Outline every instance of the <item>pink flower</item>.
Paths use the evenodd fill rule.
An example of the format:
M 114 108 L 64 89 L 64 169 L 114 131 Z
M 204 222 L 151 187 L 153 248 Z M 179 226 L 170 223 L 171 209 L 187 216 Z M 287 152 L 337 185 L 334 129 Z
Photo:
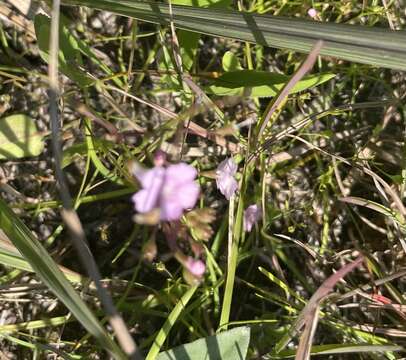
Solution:
M 218 167 L 216 171 L 216 182 L 217 186 L 221 193 L 225 196 L 228 201 L 238 188 L 238 184 L 234 176 L 236 174 L 238 167 L 233 158 L 228 158 L 221 162 Z
M 148 213 L 155 209 L 159 209 L 159 216 L 160 220 L 169 221 L 180 219 L 185 209 L 193 208 L 198 198 L 200 190 L 198 184 L 194 181 L 197 175 L 196 170 L 191 166 L 184 163 L 169 165 L 168 167 L 158 166 L 148 170 L 136 165 L 133 169 L 133 173 L 140 183 L 143 188 L 133 195 L 132 199 L 135 205 L 135 209 L 141 213 Z
M 262 211 L 260 207 L 256 204 L 252 205 L 250 205 L 244 212 L 243 219 L 243 223 L 244 231 L 250 232 L 252 229 L 253 225 L 259 221 L 262 217 Z
M 314 18 L 317 16 L 317 12 L 316 9 L 312 8 L 310 8 L 307 13 L 309 17 Z
M 205 272 L 206 268 L 205 264 L 204 262 L 200 260 L 196 260 L 190 257 L 188 257 L 184 265 L 187 270 L 194 276 L 198 278 L 201 278 Z

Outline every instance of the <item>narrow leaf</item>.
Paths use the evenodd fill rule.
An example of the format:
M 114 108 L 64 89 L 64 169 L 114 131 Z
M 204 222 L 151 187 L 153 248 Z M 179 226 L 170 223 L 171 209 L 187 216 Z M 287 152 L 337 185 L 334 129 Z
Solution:
M 285 83 L 289 80 L 289 76 L 261 71 L 247 70 L 242 70 L 225 73 L 217 79 L 216 78 L 214 85 L 211 85 L 206 88 L 207 92 L 220 96 L 245 96 L 249 95 L 253 97 L 272 97 L 279 93 Z M 323 83 L 333 78 L 335 75 L 330 73 L 307 76 L 298 82 L 290 91 L 291 94 L 306 90 Z
M 317 22 L 304 19 L 279 17 L 221 9 L 212 9 L 173 5 L 173 21 L 177 28 L 210 35 L 217 36 L 255 43 L 265 46 L 288 49 L 305 53 L 309 52 L 318 39 L 325 43 L 320 55 L 334 57 L 339 59 L 402 70 L 406 70 L 406 32 L 365 26 Z M 118 14 L 164 25 L 169 25 L 170 19 L 168 5 L 161 3 L 150 1 L 108 0 L 63 0 L 64 4 L 76 5 L 110 11 Z
M 104 348 L 112 354 L 118 359 L 125 359 L 124 354 L 112 340 L 109 335 L 92 312 L 74 289 L 70 283 L 60 270 L 57 265 L 42 245 L 25 225 L 13 212 L 1 198 L 0 201 L 0 228 L 29 263 L 37 275 L 72 313 L 88 332 L 96 338 Z
M 60 46 L 59 55 L 59 68 L 63 74 L 83 87 L 90 85 L 94 81 L 86 75 L 84 71 L 80 70 L 77 66 L 81 65 L 81 60 L 78 43 L 76 39 L 62 23 L 59 39 Z M 35 17 L 34 23 L 37 41 L 41 58 L 48 63 L 49 53 L 50 19 L 44 15 L 40 14 Z
M 275 353 L 282 351 L 292 338 L 292 337 L 296 335 L 304 325 L 312 326 L 316 310 L 325 296 L 332 291 L 337 282 L 362 263 L 363 257 L 361 256 L 354 261 L 342 267 L 335 273 L 326 279 L 310 299 L 307 305 L 303 309 L 288 332 L 275 346 Z M 302 347 L 306 345 L 301 341 L 298 347 Z

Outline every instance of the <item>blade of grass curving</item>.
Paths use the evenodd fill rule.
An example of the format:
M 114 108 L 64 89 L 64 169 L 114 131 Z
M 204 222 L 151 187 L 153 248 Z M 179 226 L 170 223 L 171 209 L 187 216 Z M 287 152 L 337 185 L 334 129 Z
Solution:
M 321 51 L 321 55 L 335 57 L 339 59 L 402 70 L 406 70 L 406 32 L 363 26 L 316 22 L 303 19 L 278 17 L 230 10 L 173 5 L 173 22 L 177 28 L 210 35 L 223 37 L 260 44 L 265 46 L 288 49 L 301 52 L 308 53 L 317 40 L 322 40 L 326 43 Z M 170 17 L 168 5 L 152 1 L 106 0 L 63 0 L 64 5 L 77 5 L 104 10 L 145 21 L 165 25 L 170 25 Z
M 239 196 L 236 214 L 234 214 L 234 201 L 236 201 L 236 196 L 234 195 L 230 198 L 229 215 L 228 254 L 225 286 L 219 324 L 217 331 L 217 333 L 228 329 L 228 325 L 231 311 L 236 273 L 237 268 L 240 243 L 242 237 L 244 202 L 243 196 Z M 239 186 L 241 194 L 244 194 L 247 184 L 246 178 L 247 176 L 247 168 L 245 165 L 243 172 L 243 176 Z
M 295 334 L 306 324 L 305 336 L 301 338 L 298 348 L 297 355 L 296 359 L 304 359 L 309 355 L 308 351 L 311 345 L 311 341 L 304 342 L 307 340 L 311 340 L 314 329 L 314 322 L 316 320 L 316 313 L 320 303 L 332 290 L 336 283 L 342 278 L 362 263 L 363 257 L 361 256 L 354 261 L 342 267 L 335 273 L 326 279 L 313 295 L 296 320 L 288 332 L 275 346 L 275 353 L 282 351 Z
M 33 268 L 28 261 L 27 261 L 19 254 L 15 254 L 8 251 L 2 248 L 2 244 L 0 244 L 0 264 L 11 267 L 17 269 L 30 272 L 34 272 Z M 87 284 L 91 281 L 81 275 L 61 266 L 58 266 L 61 271 L 70 282 L 78 284 Z
M 186 291 L 178 302 L 173 309 L 167 318 L 164 324 L 158 333 L 145 359 L 146 360 L 152 360 L 156 358 L 171 329 L 177 320 L 181 313 L 183 311 L 195 292 L 199 286 L 192 286 Z
M 25 347 L 34 350 L 39 353 L 44 352 L 50 352 L 58 355 L 61 359 L 66 360 L 83 359 L 83 357 L 78 355 L 67 354 L 67 353 L 55 347 L 45 344 L 33 341 L 31 342 L 25 341 L 19 338 L 14 337 L 6 334 L 7 335 L 3 335 L 4 338 L 13 343 L 21 347 Z
M 403 222 L 399 218 L 398 214 L 391 209 L 386 207 L 383 205 L 373 201 L 358 197 L 350 196 L 346 196 L 348 197 L 342 197 L 337 200 L 354 205 L 362 206 L 377 212 L 385 216 L 389 217 L 396 222 L 402 227 L 404 227 L 405 226 Z
M 259 142 L 265 129 L 275 110 L 280 106 L 290 93 L 292 88 L 302 79 L 307 72 L 311 70 L 323 46 L 324 45 L 322 41 L 317 41 L 317 42 L 305 60 L 299 68 L 290 79 L 284 86 L 279 93 L 277 97 L 272 100 L 265 112 L 265 115 L 262 121 L 258 124 L 259 128 L 258 137 L 257 137 Z
M 117 345 L 113 342 L 108 334 L 88 307 L 83 301 L 63 274 L 59 269 L 57 265 L 45 249 L 32 234 L 22 221 L 13 213 L 4 201 L 0 198 L 0 227 L 27 261 L 39 277 L 71 312 L 75 317 L 86 329 L 90 333 L 102 344 L 104 348 L 119 359 L 125 359 L 124 355 Z

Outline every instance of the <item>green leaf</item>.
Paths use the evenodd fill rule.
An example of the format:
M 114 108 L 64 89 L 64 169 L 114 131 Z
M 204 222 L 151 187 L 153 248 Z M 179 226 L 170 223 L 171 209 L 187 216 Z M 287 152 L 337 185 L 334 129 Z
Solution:
M 180 48 L 183 66 L 186 70 L 190 71 L 193 65 L 196 56 L 200 34 L 188 31 L 180 30 L 178 33 L 178 37 Z M 173 5 L 194 6 L 200 7 L 219 8 L 225 8 L 231 4 L 231 0 L 171 0 Z
M 219 96 L 238 96 L 249 95 L 253 97 L 271 97 L 276 95 L 282 88 L 289 77 L 284 75 L 262 71 L 248 70 L 227 72 L 215 80 L 215 84 L 206 87 L 207 92 Z M 295 85 L 290 93 L 294 93 L 306 90 L 332 79 L 336 75 L 330 73 L 313 75 L 305 77 Z
M 224 55 L 222 59 L 222 66 L 224 71 L 229 72 L 235 72 L 233 71 L 243 70 L 243 69 L 238 58 L 235 54 L 230 51 L 227 51 Z
M 80 158 L 86 155 L 88 150 L 87 144 L 84 142 L 80 142 L 82 143 L 75 144 L 64 150 L 62 156 L 62 160 L 61 167 L 62 169 L 70 165 L 75 159 Z
M 181 314 L 185 309 L 190 300 L 197 289 L 199 285 L 196 285 L 191 287 L 184 293 L 170 313 L 162 327 L 156 336 L 154 341 L 145 359 L 146 360 L 155 360 L 171 329 L 178 319 Z
M 250 337 L 250 327 L 239 327 L 226 331 L 222 332 L 216 335 L 203 338 L 187 344 L 185 344 L 170 350 L 159 354 L 157 360 L 223 360 L 242 360 L 246 358 Z
M 18 114 L 12 115 L 0 119 L 0 160 L 21 158 L 33 156 L 37 156 L 42 153 L 44 146 L 44 134 L 38 131 L 34 122 L 30 117 L 22 114 Z
M 109 335 L 92 312 L 60 270 L 57 265 L 42 245 L 20 219 L 14 213 L 2 199 L 0 199 L 0 228 L 10 240 L 30 265 L 37 275 L 42 281 L 59 299 L 72 313 L 88 332 L 96 338 L 104 348 L 112 354 L 116 359 L 125 359 L 125 356 L 120 349 L 112 340 Z
M 180 47 L 182 62 L 183 66 L 185 70 L 190 71 L 193 65 L 196 56 L 198 44 L 200 38 L 200 34 L 182 30 L 180 30 L 178 34 L 178 38 Z
M 79 69 L 78 66 L 82 64 L 78 43 L 76 39 L 61 21 L 60 27 L 59 42 L 59 67 L 62 73 L 82 87 L 86 87 L 93 83 L 93 80 L 87 76 L 85 72 Z M 46 62 L 48 62 L 49 54 L 50 18 L 39 13 L 35 18 L 34 22 L 37 41 L 41 58 Z
M 177 28 L 200 33 L 256 43 L 265 46 L 288 49 L 301 52 L 308 53 L 317 40 L 324 40 L 324 45 L 321 51 L 321 56 L 329 56 L 350 61 L 402 70 L 406 70 L 406 32 L 365 26 L 317 22 L 306 19 L 278 17 L 223 9 L 201 8 L 185 6 L 173 5 L 173 17 L 174 23 Z M 86 6 L 93 8 L 104 10 L 150 22 L 164 25 L 168 25 L 170 19 L 168 5 L 151 1 L 107 0 L 63 0 L 63 4 Z

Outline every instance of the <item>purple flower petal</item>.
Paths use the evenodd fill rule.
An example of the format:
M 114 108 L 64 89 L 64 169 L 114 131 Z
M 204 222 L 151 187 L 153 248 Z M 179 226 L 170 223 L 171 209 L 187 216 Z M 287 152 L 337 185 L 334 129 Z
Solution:
M 157 166 L 150 170 L 145 170 L 138 166 L 134 168 L 133 172 L 142 185 L 142 189 L 133 196 L 136 210 L 141 213 L 148 212 L 155 208 L 160 208 L 160 219 L 170 221 L 179 219 L 183 214 L 183 210 L 191 208 L 195 205 L 199 195 L 199 186 L 194 180 L 197 174 L 196 170 L 191 166 L 184 163 L 172 165 L 166 167 Z
M 238 188 L 238 183 L 233 176 L 232 176 L 225 174 L 226 175 L 219 176 L 216 178 L 216 182 L 217 186 L 221 193 L 225 196 L 227 200 L 230 200 L 231 196 L 235 193 Z
M 310 8 L 307 13 L 308 13 L 309 17 L 314 18 L 317 16 L 317 10 L 313 8 Z
M 194 207 L 198 198 L 199 194 L 199 186 L 194 182 L 189 182 L 179 185 L 168 180 L 166 184 L 164 185 L 160 201 L 161 215 L 161 220 L 170 220 L 179 219 L 182 215 L 184 209 L 189 209 Z
M 237 171 L 238 167 L 233 158 L 229 158 L 222 161 L 219 165 L 216 171 L 216 182 L 217 186 L 221 193 L 225 196 L 228 201 L 238 188 L 238 184 L 234 177 Z
M 135 194 L 132 197 L 133 203 L 134 201 L 136 211 L 140 212 L 141 213 L 146 213 L 152 211 L 156 206 L 159 193 L 151 193 L 148 189 L 144 189 L 139 191 Z
M 150 188 L 157 185 L 157 181 L 161 181 L 162 183 L 166 170 L 166 169 L 162 167 L 155 167 L 151 169 L 146 169 L 137 164 L 136 163 L 133 167 L 133 173 L 144 189 L 145 188 Z
M 141 170 L 137 171 L 136 175 L 140 182 L 143 187 L 143 189 L 136 193 L 132 198 L 134 202 L 136 210 L 141 213 L 146 213 L 157 207 L 157 204 L 163 184 L 164 180 L 165 169 L 161 167 L 156 167 L 150 170 Z
M 223 174 L 227 174 L 233 176 L 236 174 L 238 167 L 233 158 L 228 158 L 224 160 L 219 164 L 219 165 L 216 172 L 219 176 Z
M 183 207 L 176 201 L 163 201 L 160 205 L 160 219 L 164 221 L 168 221 L 177 220 L 181 218 L 183 214 Z
M 178 163 L 180 164 L 176 164 L 168 166 L 166 170 L 166 175 L 167 181 L 175 182 L 181 184 L 186 183 L 192 181 L 196 178 L 197 174 L 197 172 L 195 168 L 191 166 L 184 163 Z
M 243 223 L 244 231 L 250 232 L 255 223 L 257 223 L 262 217 L 262 211 L 260 207 L 256 204 L 252 205 L 250 205 L 244 212 L 243 219 Z
M 181 188 L 176 191 L 175 194 L 177 202 L 185 209 L 190 209 L 194 207 L 198 199 L 200 192 L 198 184 L 195 183 L 195 182 L 191 182 L 186 184 L 182 184 Z
M 193 275 L 197 277 L 200 277 L 205 273 L 206 267 L 203 261 L 199 260 L 194 260 L 194 259 L 190 257 L 189 256 L 184 265 L 186 269 Z

